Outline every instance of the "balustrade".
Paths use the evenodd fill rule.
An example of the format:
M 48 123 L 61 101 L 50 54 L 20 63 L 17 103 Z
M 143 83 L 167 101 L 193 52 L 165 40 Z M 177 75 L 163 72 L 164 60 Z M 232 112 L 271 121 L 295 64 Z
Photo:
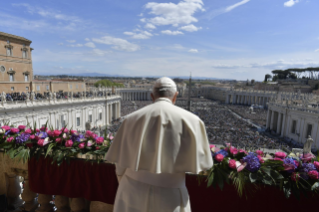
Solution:
M 54 212 L 52 211 L 61 212 L 90 212 L 88 211 L 97 212 L 109 212 L 113 211 L 113 205 L 107 204 L 102 202 L 94 201 L 89 201 L 83 198 L 71 198 L 64 196 L 56 195 L 56 196 L 45 194 L 38 194 L 31 191 L 29 186 L 28 169 L 28 165 L 24 164 L 20 161 L 14 160 L 3 154 L 0 154 L 0 195 L 5 194 L 7 198 L 8 204 L 8 209 L 14 211 L 19 209 L 23 211 L 32 212 Z

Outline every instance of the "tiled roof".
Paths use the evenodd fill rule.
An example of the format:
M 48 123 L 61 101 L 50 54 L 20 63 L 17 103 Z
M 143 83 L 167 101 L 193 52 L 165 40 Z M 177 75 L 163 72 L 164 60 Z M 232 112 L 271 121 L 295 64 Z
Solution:
M 22 37 L 6 33 L 2 32 L 0 32 L 0 36 L 2 36 L 16 39 L 26 41 L 31 43 L 32 41 Z

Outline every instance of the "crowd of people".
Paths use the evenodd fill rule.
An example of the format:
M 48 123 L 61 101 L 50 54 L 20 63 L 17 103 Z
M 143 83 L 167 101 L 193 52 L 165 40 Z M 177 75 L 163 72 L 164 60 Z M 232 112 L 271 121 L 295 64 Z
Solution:
M 26 101 L 27 99 L 32 100 L 32 98 L 35 98 L 33 100 L 45 100 L 50 99 L 50 92 L 42 92 L 44 93 L 36 92 L 34 93 L 34 97 L 33 97 L 32 97 L 31 92 L 12 92 L 10 93 L 6 93 L 5 96 L 6 101 Z M 61 91 L 55 93 L 55 98 L 58 99 L 67 99 L 72 97 L 71 95 L 73 95 L 73 99 L 74 98 L 81 98 L 85 96 L 87 98 L 89 98 L 93 96 L 95 94 L 91 91 L 81 92 L 74 92 L 73 94 L 67 92 L 63 92 Z M 102 91 L 98 91 L 96 94 L 96 96 L 101 97 L 104 95 L 105 95 Z M 109 96 L 112 94 L 108 93 L 106 94 Z M 1 97 L 0 100 L 1 101 L 2 101 Z
M 199 99 L 192 99 L 191 104 L 191 111 L 202 119 L 205 124 L 208 138 L 211 144 L 219 144 L 232 143 L 233 146 L 246 149 L 260 149 L 264 148 L 271 149 L 285 149 L 290 152 L 294 148 L 302 148 L 302 145 L 288 138 L 281 138 L 277 136 L 274 136 L 262 130 L 257 130 L 256 125 L 260 125 L 260 129 L 265 129 L 266 122 L 267 110 L 255 108 L 253 113 L 249 113 L 249 106 L 233 105 L 226 105 L 216 101 L 198 98 Z M 151 101 L 121 101 L 121 111 L 123 118 L 127 115 L 151 103 Z M 189 106 L 188 99 L 177 99 L 176 105 L 187 110 Z M 115 133 L 121 124 L 121 121 L 117 121 L 108 131 Z M 233 111 L 239 115 L 239 116 L 234 115 Z

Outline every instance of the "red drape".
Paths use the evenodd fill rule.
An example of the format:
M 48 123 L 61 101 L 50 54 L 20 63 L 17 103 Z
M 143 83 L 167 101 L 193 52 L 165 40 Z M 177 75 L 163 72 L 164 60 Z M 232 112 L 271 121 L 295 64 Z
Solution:
M 72 198 L 77 198 L 81 197 L 91 201 L 100 201 L 110 204 L 114 204 L 118 184 L 115 172 L 115 166 L 111 164 L 101 164 L 86 162 L 80 159 L 71 160 L 70 165 L 65 162 L 59 167 L 56 165 L 51 165 L 51 159 L 46 159 L 42 158 L 38 161 L 33 157 L 29 162 L 29 179 L 30 189 L 37 193 L 52 195 L 60 195 Z M 206 188 L 206 182 L 199 183 L 196 175 L 187 175 L 186 182 L 190 197 L 192 212 L 214 211 L 218 208 L 224 212 L 245 211 L 256 211 L 260 212 L 279 211 L 297 211 L 316 210 L 317 206 L 318 196 L 302 197 L 300 202 L 293 196 L 287 200 L 282 191 L 275 187 L 263 186 L 246 199 L 245 197 L 239 198 L 236 189 L 231 185 L 226 185 L 222 192 L 219 188 Z

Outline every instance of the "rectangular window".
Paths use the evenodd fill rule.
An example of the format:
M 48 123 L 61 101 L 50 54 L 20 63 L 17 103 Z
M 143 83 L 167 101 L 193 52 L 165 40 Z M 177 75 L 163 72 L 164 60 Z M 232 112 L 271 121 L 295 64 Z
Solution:
M 25 75 L 25 82 L 28 82 L 29 81 L 28 76 L 29 75 Z
M 308 136 L 311 136 L 312 132 L 312 125 L 311 124 L 307 124 L 307 131 L 305 132 L 307 132 L 305 136 L 305 138 L 308 138 Z
M 23 59 L 27 58 L 27 54 L 26 50 L 23 50 L 22 53 L 22 58 L 25 58 Z
M 29 89 L 28 85 L 27 87 L 26 85 L 26 91 L 30 90 Z
M 11 87 L 11 91 L 14 91 L 14 87 Z
M 7 56 L 12 56 L 12 49 L 11 48 L 7 48 Z
M 9 81 L 12 82 L 14 81 L 14 75 L 13 74 L 9 74 Z
M 64 115 L 61 115 L 61 127 L 64 128 L 65 126 L 65 119 Z
M 78 117 L 76 118 L 77 122 L 77 126 L 80 126 L 80 117 Z
M 293 120 L 292 124 L 291 133 L 296 134 L 296 127 L 297 121 L 295 120 Z
M 38 85 L 36 87 L 38 92 L 39 90 L 40 92 L 40 86 Z
M 70 85 L 70 89 L 72 89 L 72 85 Z
M 100 112 L 99 115 L 99 119 L 102 120 L 102 112 Z
M 89 122 L 93 123 L 92 122 L 92 115 L 89 115 Z
M 49 85 L 47 85 L 46 88 L 47 92 L 49 89 Z

